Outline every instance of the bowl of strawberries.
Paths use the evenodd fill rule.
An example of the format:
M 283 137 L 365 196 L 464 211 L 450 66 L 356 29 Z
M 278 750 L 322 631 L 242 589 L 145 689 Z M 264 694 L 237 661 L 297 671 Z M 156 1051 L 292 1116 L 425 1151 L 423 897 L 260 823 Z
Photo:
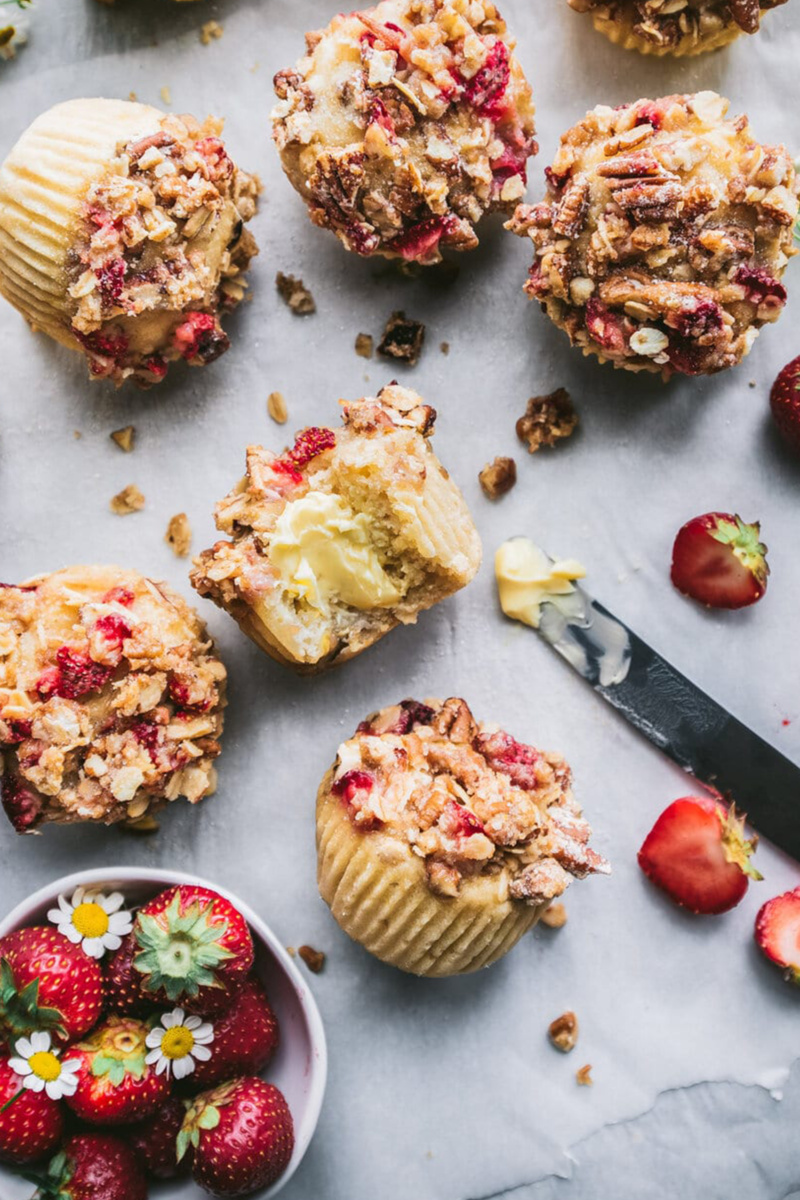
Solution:
M 4 1200 L 146 1200 L 155 1187 L 161 1200 L 200 1200 L 204 1195 L 272 1197 L 283 1187 L 300 1164 L 316 1127 L 326 1083 L 327 1061 L 325 1037 L 319 1012 L 307 985 L 276 936 L 255 912 L 228 891 L 181 872 L 110 867 L 67 876 L 27 898 L 0 923 L 0 1192 Z

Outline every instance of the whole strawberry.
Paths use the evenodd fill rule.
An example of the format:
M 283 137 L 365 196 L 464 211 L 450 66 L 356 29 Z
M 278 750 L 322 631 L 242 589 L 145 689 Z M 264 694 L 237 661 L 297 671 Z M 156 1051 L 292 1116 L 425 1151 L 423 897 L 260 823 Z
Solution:
M 148 1050 L 146 1045 L 147 1025 L 133 1018 L 111 1015 L 93 1031 L 87 1039 L 70 1048 L 70 1058 L 78 1061 L 78 1087 L 74 1094 L 67 1098 L 68 1105 L 77 1116 L 92 1124 L 113 1125 L 137 1122 L 155 1112 L 169 1095 L 170 1085 L 166 1076 L 158 1074 L 146 1060 Z
M 773 420 L 782 437 L 795 452 L 800 453 L 800 355 L 785 366 L 776 379 L 770 392 L 770 404 Z
M 713 512 L 692 519 L 683 526 L 676 537 L 673 549 L 671 576 L 673 584 L 678 590 L 705 605 L 716 608 L 737 609 L 753 604 L 763 596 L 766 590 L 769 568 L 766 559 L 767 547 L 760 542 L 760 523 L 747 524 L 736 514 Z
M 210 1057 L 204 1061 L 197 1061 L 194 1071 L 189 1080 L 190 1084 L 206 1087 L 229 1080 L 240 1075 L 253 1075 L 261 1072 L 273 1055 L 279 1043 L 279 1030 L 277 1018 L 269 1004 L 263 984 L 256 976 L 251 976 L 240 989 L 230 1008 L 213 1022 L 213 1040 L 209 1043 Z
M 108 1134 L 89 1133 L 75 1135 L 65 1142 L 60 1153 L 50 1161 L 46 1177 L 42 1179 L 34 1200 L 147 1200 L 148 1192 L 144 1173 L 134 1151 L 119 1138 Z
M 211 889 L 193 885 L 178 885 L 158 895 L 138 912 L 133 932 L 139 949 L 132 963 L 140 974 L 142 995 L 165 1006 L 180 1003 L 187 1011 L 213 1015 L 227 1008 L 252 967 L 254 956 L 253 941 L 245 919 L 229 901 Z
M 44 1090 L 35 1091 L 24 1088 L 23 1078 L 13 1070 L 6 1055 L 0 1055 L 0 1161 L 18 1165 L 28 1164 L 52 1152 L 59 1143 L 63 1133 L 63 1121 L 61 1105 L 48 1097 Z
M 56 1041 L 68 1042 L 88 1032 L 99 1018 L 103 1003 L 103 977 L 99 964 L 62 934 L 50 927 L 38 926 L 19 930 L 0 938 L 0 1035 L 9 1043 L 19 1036 L 39 1030 L 48 1031 Z
M 675 801 L 661 814 L 639 851 L 638 862 L 645 874 L 677 903 L 698 914 L 719 914 L 734 908 L 746 894 L 749 879 L 762 879 L 749 860 L 757 842 L 756 838 L 746 840 L 743 818 L 711 796 L 688 796 Z
M 142 996 L 140 973 L 133 968 L 133 958 L 140 951 L 134 935 L 132 931 L 123 939 L 122 944 L 109 958 L 105 971 L 105 994 L 107 1010 L 118 1014 L 132 1016 L 143 1016 L 153 1009 L 152 1002 L 148 1003 Z
M 800 887 L 765 902 L 757 915 L 755 926 L 755 937 L 758 945 L 769 960 L 783 968 L 786 980 L 800 986 Z
M 186 1115 L 186 1103 L 172 1095 L 150 1118 L 127 1131 L 128 1140 L 149 1174 L 160 1179 L 167 1179 L 190 1173 L 193 1159 L 193 1150 L 191 1145 L 179 1164 L 177 1156 L 177 1138 Z
M 190 1146 L 194 1147 L 193 1177 L 199 1185 L 219 1197 L 243 1196 L 274 1183 L 284 1172 L 291 1158 L 294 1145 L 293 1121 L 284 1097 L 278 1089 L 257 1077 L 242 1077 L 198 1095 L 187 1112 L 178 1140 L 178 1155 L 182 1158 Z

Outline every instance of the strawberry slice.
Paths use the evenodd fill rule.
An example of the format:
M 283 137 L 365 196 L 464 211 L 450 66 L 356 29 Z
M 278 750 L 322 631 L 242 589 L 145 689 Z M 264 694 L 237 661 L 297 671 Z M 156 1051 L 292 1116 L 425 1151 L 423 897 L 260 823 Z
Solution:
M 760 526 L 758 522 L 747 524 L 737 515 L 717 511 L 693 518 L 678 533 L 673 548 L 671 575 L 674 586 L 685 595 L 713 608 L 737 609 L 756 603 L 766 591 L 769 568 L 766 560 L 767 548 L 760 540 Z
M 766 902 L 758 912 L 755 924 L 755 940 L 767 958 L 784 969 L 786 980 L 800 986 L 800 886 Z
M 678 904 L 698 914 L 716 914 L 725 912 L 736 906 L 746 894 L 749 878 L 760 880 L 761 876 L 750 864 L 749 859 L 757 844 L 757 838 L 746 839 L 743 817 L 738 816 L 733 805 L 729 810 L 720 801 L 708 796 L 687 796 L 672 803 L 659 817 L 639 851 L 638 861 L 643 872 Z
M 788 445 L 796 452 L 800 454 L 800 355 L 786 365 L 775 380 L 770 395 L 770 404 L 773 420 L 779 432 Z

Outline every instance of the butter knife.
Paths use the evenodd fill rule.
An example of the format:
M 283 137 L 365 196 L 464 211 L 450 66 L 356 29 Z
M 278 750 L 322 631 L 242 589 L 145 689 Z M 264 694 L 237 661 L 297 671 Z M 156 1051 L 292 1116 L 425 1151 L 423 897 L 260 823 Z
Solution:
M 599 694 L 666 755 L 709 788 L 734 801 L 761 834 L 800 861 L 800 768 L 730 713 L 662 657 L 576 582 L 571 594 L 548 599 L 543 604 L 538 632 Z

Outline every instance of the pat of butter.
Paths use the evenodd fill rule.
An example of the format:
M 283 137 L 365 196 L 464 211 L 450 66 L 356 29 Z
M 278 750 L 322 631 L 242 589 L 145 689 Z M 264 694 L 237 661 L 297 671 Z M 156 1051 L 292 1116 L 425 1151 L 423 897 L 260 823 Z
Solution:
M 565 596 L 574 592 L 573 581 L 585 577 L 585 568 L 576 560 L 566 560 L 553 563 L 544 552 L 529 539 L 521 537 L 509 540 L 501 545 L 495 554 L 495 571 L 501 607 L 506 615 L 534 627 L 539 628 L 541 616 L 541 606 L 554 596 Z
M 288 504 L 277 521 L 270 540 L 269 557 L 290 592 L 322 612 L 326 612 L 332 599 L 361 610 L 392 605 L 401 600 L 401 593 L 383 569 L 370 536 L 370 522 L 365 514 L 355 514 L 342 499 L 334 495 L 311 491 L 303 497 Z

